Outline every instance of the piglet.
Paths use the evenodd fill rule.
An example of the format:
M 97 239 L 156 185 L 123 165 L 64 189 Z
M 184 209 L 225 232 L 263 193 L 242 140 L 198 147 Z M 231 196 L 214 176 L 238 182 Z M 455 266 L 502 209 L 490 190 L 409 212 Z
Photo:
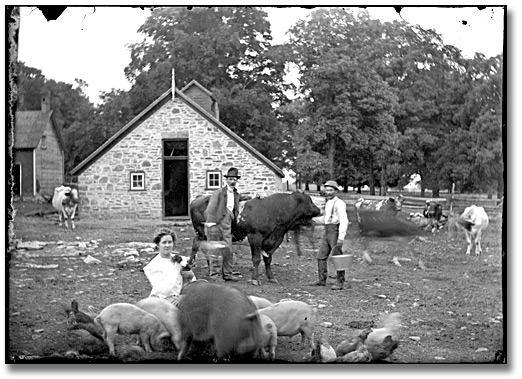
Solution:
M 181 339 L 181 329 L 179 323 L 179 309 L 167 300 L 156 297 L 149 297 L 143 299 L 136 303 L 136 306 L 157 317 L 163 324 L 170 334 L 172 342 L 179 351 Z
M 257 309 L 260 309 L 268 307 L 274 304 L 268 300 L 267 299 L 251 295 L 252 296 L 248 296 L 252 302 L 253 302 Z
M 94 322 L 103 329 L 103 337 L 107 344 L 111 355 L 115 355 L 114 339 L 117 334 L 138 334 L 146 352 L 151 353 L 153 345 L 157 350 L 161 350 L 162 343 L 162 339 L 171 336 L 160 320 L 155 316 L 132 304 L 126 303 L 116 303 L 106 307 L 95 317 Z
M 301 342 L 303 348 L 306 339 L 308 339 L 312 348 L 314 348 L 313 335 L 316 319 L 314 309 L 309 305 L 300 301 L 283 301 L 262 309 L 257 310 L 260 315 L 265 315 L 271 318 L 277 327 L 277 336 L 293 336 L 300 333 L 302 337 Z
M 259 349 L 259 353 L 263 358 L 267 358 L 271 361 L 275 361 L 275 351 L 277 343 L 277 328 L 275 324 L 271 318 L 265 315 L 259 315 L 262 329 L 262 348 Z M 268 353 L 267 355 L 266 348 L 268 348 Z

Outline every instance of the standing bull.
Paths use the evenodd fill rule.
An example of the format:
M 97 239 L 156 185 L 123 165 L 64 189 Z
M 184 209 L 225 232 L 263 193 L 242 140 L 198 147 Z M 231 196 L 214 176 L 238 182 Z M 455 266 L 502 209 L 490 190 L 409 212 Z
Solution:
M 77 189 L 62 185 L 62 186 L 55 188 L 53 197 L 52 202 L 54 209 L 58 211 L 59 223 L 61 227 L 63 222 L 65 228 L 68 228 L 68 220 L 70 220 L 72 229 L 75 229 L 74 219 L 76 210 L 78 205 L 80 201 L 78 191 Z
M 288 194 L 282 193 L 274 194 L 263 199 L 254 199 L 246 201 L 239 215 L 237 224 L 232 225 L 232 231 L 233 241 L 241 241 L 247 236 L 251 249 L 253 266 L 252 277 L 252 285 L 260 285 L 258 267 L 263 256 L 266 274 L 269 282 L 278 283 L 272 274 L 271 267 L 272 255 L 281 244 L 286 233 L 299 225 L 308 224 L 311 219 L 320 215 L 320 210 L 312 201 L 308 195 L 296 192 Z M 195 199 L 190 206 L 190 212 L 193 226 L 196 232 L 196 236 L 193 241 L 191 257 L 192 263 L 202 241 L 206 239 L 204 232 L 205 212 L 210 196 L 202 196 Z

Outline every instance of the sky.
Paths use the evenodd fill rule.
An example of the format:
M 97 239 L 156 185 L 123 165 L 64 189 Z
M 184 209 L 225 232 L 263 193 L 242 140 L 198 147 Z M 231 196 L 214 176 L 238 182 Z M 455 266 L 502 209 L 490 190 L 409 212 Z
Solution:
M 18 59 L 28 66 L 40 69 L 46 78 L 73 84 L 76 78 L 83 79 L 88 85 L 86 92 L 92 102 L 96 104 L 100 101 L 98 96 L 101 91 L 108 92 L 113 88 L 129 90 L 131 85 L 124 76 L 124 69 L 130 62 L 129 44 L 141 42 L 144 37 L 136 32 L 150 14 L 151 10 L 128 6 L 90 7 L 68 7 L 57 20 L 47 21 L 38 8 L 22 5 L 19 34 Z M 426 29 L 435 29 L 442 37 L 445 44 L 453 45 L 461 49 L 466 58 L 472 58 L 475 52 L 480 52 L 489 57 L 501 53 L 503 44 L 504 10 L 500 7 L 488 7 L 482 11 L 470 6 L 462 8 L 438 7 L 405 7 L 399 15 L 392 6 L 385 7 L 368 7 L 371 17 L 383 22 L 403 19 L 412 24 L 418 24 Z M 299 20 L 304 18 L 310 13 L 311 9 L 295 6 L 286 8 L 266 7 L 275 43 L 284 43 L 286 31 Z

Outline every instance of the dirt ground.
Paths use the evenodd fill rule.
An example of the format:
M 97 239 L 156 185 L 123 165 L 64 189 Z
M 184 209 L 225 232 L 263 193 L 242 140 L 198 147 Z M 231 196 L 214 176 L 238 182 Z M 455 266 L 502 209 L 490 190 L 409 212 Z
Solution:
M 388 361 L 395 363 L 474 363 L 493 362 L 498 351 L 505 350 L 503 284 L 502 215 L 490 215 L 490 225 L 483 235 L 481 256 L 465 256 L 466 244 L 463 234 L 452 237 L 446 232 L 414 238 L 381 239 L 360 237 L 353 207 L 348 206 L 350 224 L 347 237 L 350 251 L 356 258 L 347 275 L 346 289 L 334 292 L 327 287 L 312 287 L 307 284 L 317 279 L 315 253 L 319 246 L 323 228 L 316 227 L 300 239 L 301 255 L 297 254 L 295 240 L 285 241 L 273 255 L 273 271 L 279 283 L 268 283 L 265 276 L 261 276 L 262 286 L 250 285 L 251 256 L 248 246 L 236 246 L 235 270 L 241 273 L 239 282 L 229 284 L 250 295 L 264 297 L 273 302 L 288 299 L 304 301 L 316 308 L 317 320 L 315 338 L 322 338 L 334 346 L 356 334 L 364 327 L 377 325 L 381 313 L 400 312 L 402 321 L 400 344 Z M 179 238 L 178 248 L 185 255 L 189 255 L 194 232 L 189 223 L 145 220 L 95 220 L 79 217 L 74 231 L 60 228 L 49 204 L 19 203 L 15 204 L 14 231 L 6 257 L 6 274 L 8 278 L 8 363 L 56 363 L 175 362 L 175 350 L 138 356 L 127 355 L 125 359 L 109 358 L 107 347 L 69 330 L 64 310 L 75 299 L 83 311 L 92 310 L 99 311 L 109 304 L 120 302 L 133 303 L 149 295 L 150 287 L 142 269 L 155 255 L 151 241 L 155 231 L 161 227 L 173 227 Z M 302 363 L 309 359 L 310 348 L 300 346 L 300 336 L 279 337 L 276 353 L 279 362 Z M 204 254 L 198 253 L 194 271 L 197 278 L 208 279 Z M 360 258 L 364 248 L 370 251 L 373 261 L 370 265 Z M 398 266 L 391 261 L 395 257 L 403 258 Z M 189 363 L 201 357 L 194 353 L 189 358 Z M 329 263 L 329 274 L 334 275 L 333 264 Z M 336 281 L 330 277 L 329 285 Z M 212 277 L 217 283 L 225 283 Z

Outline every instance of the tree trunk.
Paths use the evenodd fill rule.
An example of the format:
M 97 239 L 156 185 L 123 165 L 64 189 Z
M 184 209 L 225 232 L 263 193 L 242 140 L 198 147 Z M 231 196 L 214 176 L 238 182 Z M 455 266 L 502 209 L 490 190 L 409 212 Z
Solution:
M 380 195 L 382 196 L 386 196 L 387 194 L 387 180 L 386 169 L 384 168 L 381 169 L 380 180 Z
M 329 138 L 328 158 L 329 172 L 330 177 L 333 181 L 334 176 L 335 166 L 334 167 L 335 150 L 336 142 L 335 144 L 335 140 L 336 139 L 331 136 Z
M 432 197 L 435 198 L 439 198 L 440 196 L 440 189 L 438 188 L 434 188 L 432 191 Z
M 371 168 L 370 171 L 369 179 L 370 195 L 373 196 L 375 195 L 375 180 L 373 172 L 373 168 Z
M 305 184 L 305 191 L 309 191 L 309 181 L 306 181 Z
M 355 191 L 359 194 L 362 194 L 362 184 L 358 183 L 357 186 L 357 191 Z

